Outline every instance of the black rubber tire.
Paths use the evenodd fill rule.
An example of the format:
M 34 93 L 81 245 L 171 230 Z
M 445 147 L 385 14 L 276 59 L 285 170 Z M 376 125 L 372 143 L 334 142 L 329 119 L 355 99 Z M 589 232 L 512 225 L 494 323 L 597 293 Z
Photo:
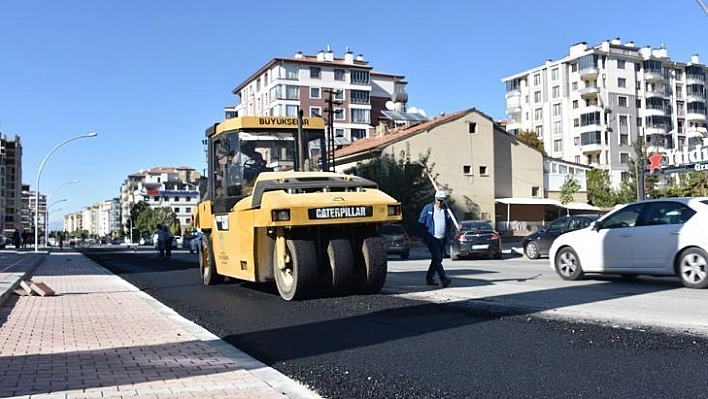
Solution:
M 204 285 L 212 285 L 222 283 L 224 278 L 216 272 L 214 255 L 213 253 L 211 240 L 210 236 L 205 235 L 202 240 L 199 256 L 199 263 L 201 279 Z
M 684 249 L 677 258 L 677 262 L 676 269 L 681 282 L 685 287 L 690 288 L 700 289 L 708 287 L 708 255 L 702 248 L 693 247 Z
M 554 266 L 557 273 L 563 280 L 579 280 L 584 275 L 581 264 L 576 252 L 570 247 L 561 247 L 556 254 L 554 261 Z
M 528 242 L 524 248 L 524 254 L 530 259 L 538 259 L 540 256 L 539 249 L 537 244 L 533 242 Z
M 380 292 L 385 283 L 387 272 L 387 254 L 383 237 L 372 235 L 362 237 L 359 249 L 357 271 L 357 292 L 364 294 L 374 294 Z
M 351 293 L 354 284 L 355 272 L 355 262 L 350 240 L 339 237 L 329 239 L 327 245 L 327 252 L 328 262 L 331 272 L 332 277 L 331 286 L 331 295 L 346 295 Z
M 286 261 L 285 268 L 281 270 L 277 264 L 277 248 L 274 248 L 273 265 L 273 271 L 280 296 L 286 300 L 299 300 L 309 298 L 315 293 L 318 281 L 317 277 L 318 267 L 317 254 L 315 246 L 311 240 L 295 239 L 286 239 Z

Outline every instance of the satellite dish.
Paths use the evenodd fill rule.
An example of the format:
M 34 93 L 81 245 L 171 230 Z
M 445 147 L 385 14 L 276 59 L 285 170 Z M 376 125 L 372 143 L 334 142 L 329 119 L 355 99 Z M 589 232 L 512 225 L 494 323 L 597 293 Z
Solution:
M 388 110 L 392 110 L 394 109 L 394 105 L 393 101 L 387 101 L 385 104 L 385 108 Z

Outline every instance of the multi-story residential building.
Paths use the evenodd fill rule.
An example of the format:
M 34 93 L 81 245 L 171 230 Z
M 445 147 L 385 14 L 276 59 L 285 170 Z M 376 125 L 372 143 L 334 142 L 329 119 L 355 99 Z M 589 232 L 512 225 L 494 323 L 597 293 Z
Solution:
M 590 47 L 584 42 L 571 46 L 568 55 L 557 61 L 548 60 L 542 65 L 502 79 L 506 86 L 507 131 L 514 134 L 524 131 L 535 131 L 550 156 L 609 170 L 614 187 L 629 178 L 628 161 L 635 156 L 635 143 L 641 142 L 645 153 L 680 148 L 689 144 L 689 138 L 706 138 L 706 66 L 699 63 L 697 55 L 692 56 L 690 62 L 679 62 L 669 59 L 667 48 L 636 47 L 633 42 L 622 43 L 618 37 Z
M 298 110 L 302 110 L 305 116 L 323 116 L 331 125 L 335 146 L 341 146 L 365 137 L 370 137 L 374 126 L 378 125 L 380 120 L 391 120 L 392 116 L 383 114 L 382 111 L 395 109 L 404 111 L 408 96 L 405 90 L 406 83 L 404 76 L 374 71 L 362 55 L 355 56 L 348 48 L 343 57 L 336 57 L 330 47 L 312 56 L 298 52 L 291 58 L 274 58 L 235 88 L 232 92 L 239 97 L 239 103 L 225 108 L 226 117 L 243 116 L 297 116 Z M 417 124 L 421 121 L 414 119 Z
M 198 181 L 201 175 L 192 168 L 184 166 L 178 168 L 170 167 L 156 167 L 146 171 L 142 171 L 129 175 L 121 187 L 120 203 L 121 209 L 121 225 L 126 226 L 129 221 L 130 211 L 134 205 L 141 201 L 145 201 L 151 208 L 170 207 L 174 212 L 181 225 L 182 232 L 190 225 L 193 208 L 197 206 L 199 200 Z
M 26 183 L 22 183 L 22 190 L 21 194 L 22 196 L 21 215 L 20 217 L 21 229 L 28 231 L 32 230 L 33 224 L 34 226 L 33 214 L 30 213 L 30 185 Z
M 19 135 L 15 136 L 14 140 L 9 140 L 4 134 L 0 138 L 0 163 L 1 167 L 0 174 L 1 183 L 0 190 L 0 231 L 7 235 L 11 234 L 17 228 L 22 229 L 30 226 L 22 226 L 22 202 L 23 196 L 22 192 L 23 188 L 22 181 L 22 147 Z
M 23 199 L 26 198 L 28 206 L 30 222 L 30 226 L 28 230 L 33 232 L 37 227 L 38 236 L 42 237 L 45 230 L 46 213 L 47 209 L 46 195 L 39 193 L 38 197 L 36 190 L 30 190 L 22 193 Z M 38 198 L 38 206 L 36 203 Z
M 71 233 L 84 230 L 83 223 L 83 214 L 79 212 L 72 213 L 64 215 L 64 231 Z

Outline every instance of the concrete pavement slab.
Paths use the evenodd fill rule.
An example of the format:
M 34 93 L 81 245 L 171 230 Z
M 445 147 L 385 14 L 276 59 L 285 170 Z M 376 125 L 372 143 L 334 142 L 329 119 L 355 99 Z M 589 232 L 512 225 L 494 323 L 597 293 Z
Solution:
M 66 252 L 46 254 L 44 261 L 33 271 L 32 280 L 43 282 L 55 292 L 55 296 L 13 296 L 0 307 L 0 397 L 55 398 L 129 397 L 171 398 L 180 397 L 219 398 L 319 398 L 318 394 L 279 373 L 224 342 L 206 330 L 185 319 L 127 282 L 112 274 L 79 253 Z

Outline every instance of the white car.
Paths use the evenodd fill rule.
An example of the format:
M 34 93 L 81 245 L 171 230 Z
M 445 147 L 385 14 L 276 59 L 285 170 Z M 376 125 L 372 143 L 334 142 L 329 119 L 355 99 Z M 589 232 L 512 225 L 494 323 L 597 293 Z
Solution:
M 683 285 L 690 288 L 708 288 L 708 235 L 705 230 L 708 225 L 708 197 L 685 197 L 644 200 L 618 207 L 588 227 L 564 234 L 555 239 L 550 249 L 549 256 L 551 266 L 563 280 L 577 280 L 589 273 L 616 274 L 628 277 L 639 275 L 664 276 L 678 276 Z

